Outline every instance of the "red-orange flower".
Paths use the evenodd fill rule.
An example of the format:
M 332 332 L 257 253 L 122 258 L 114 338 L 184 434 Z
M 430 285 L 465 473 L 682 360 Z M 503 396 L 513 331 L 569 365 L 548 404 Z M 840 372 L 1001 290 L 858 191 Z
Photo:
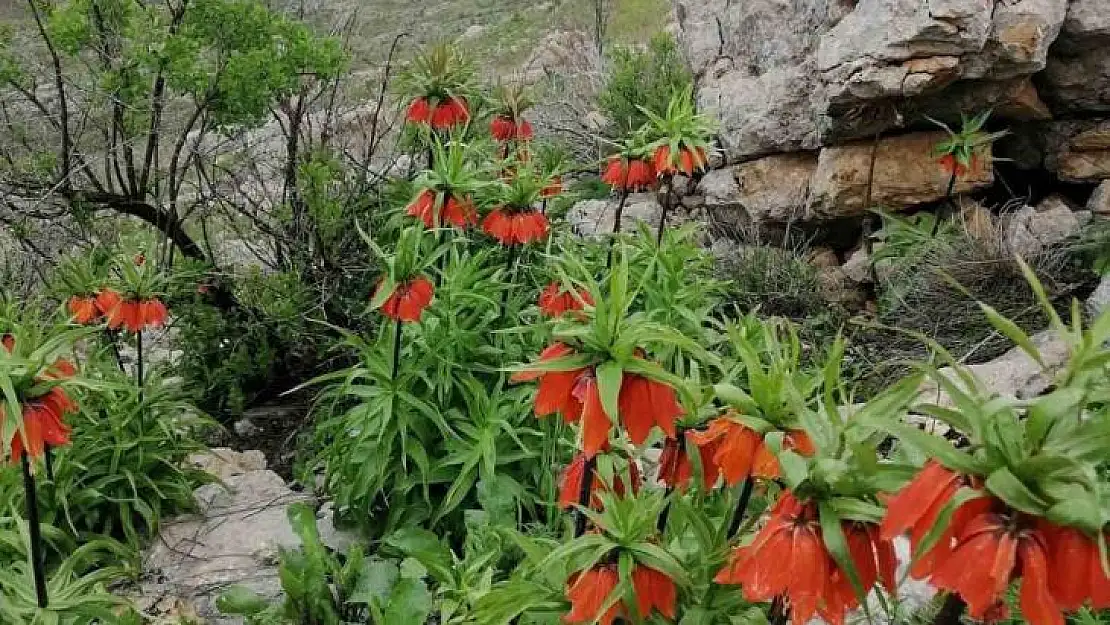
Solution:
M 639 616 L 646 618 L 655 610 L 668 619 L 674 619 L 676 615 L 676 605 L 677 591 L 673 580 L 665 574 L 652 568 L 637 563 L 632 572 L 632 582 L 633 592 L 636 597 Z
M 431 116 L 431 107 L 427 99 L 423 97 L 416 97 L 410 104 L 407 110 L 406 117 L 406 121 L 413 124 L 426 124 L 430 122 Z
M 733 487 L 751 475 L 756 453 L 763 445 L 762 435 L 731 418 L 723 417 L 711 421 L 704 432 L 692 431 L 688 435 L 690 440 L 708 455 L 708 462 L 702 462 L 707 488 L 716 483 L 718 476 L 723 476 L 725 483 Z
M 676 434 L 676 421 L 685 412 L 677 401 L 674 389 L 667 384 L 633 373 L 625 373 L 622 378 L 618 399 L 619 417 L 634 444 L 641 445 L 647 438 L 653 426 L 657 426 L 662 429 L 668 438 L 674 438 Z
M 576 291 L 564 290 L 561 283 L 557 281 L 553 281 L 546 286 L 539 296 L 538 305 L 542 314 L 551 317 L 558 317 L 569 311 L 581 311 L 585 305 L 595 305 L 592 297 L 587 290 L 581 289 Z
M 622 605 L 619 600 L 613 603 L 608 609 L 604 609 L 613 591 L 619 583 L 619 574 L 613 566 L 599 565 L 591 569 L 572 575 L 568 581 L 566 596 L 571 603 L 571 610 L 564 618 L 564 622 L 572 625 L 579 624 L 583 625 L 597 622 L 600 625 L 611 625 L 621 611 Z
M 578 379 L 572 392 L 575 398 L 582 406 L 580 417 L 582 424 L 582 452 L 587 458 L 591 458 L 608 447 L 609 430 L 612 424 L 610 416 L 605 412 L 601 399 L 597 380 L 593 370 L 587 370 Z
M 765 479 L 778 479 L 781 475 L 781 470 L 777 458 L 764 442 L 756 451 L 752 469 L 752 475 Z M 792 430 L 786 432 L 783 442 L 783 450 L 791 450 L 803 456 L 812 456 L 816 451 L 813 443 L 808 434 L 800 430 Z
M 10 353 L 13 351 L 15 343 L 15 338 L 10 334 L 5 333 L 4 335 L 0 336 L 0 343 L 7 352 Z
M 602 176 L 602 181 L 615 188 L 624 191 L 633 191 L 653 188 L 656 180 L 654 169 L 651 163 L 642 159 L 634 159 L 626 160 L 620 157 L 611 157 Z
M 132 333 L 137 333 L 149 328 L 163 327 L 168 316 L 168 311 L 159 298 L 139 299 L 123 298 L 120 294 L 110 289 L 103 289 L 96 297 L 96 306 L 106 318 L 110 329 L 124 329 Z
M 527 244 L 544 239 L 547 235 L 549 230 L 549 223 L 547 217 L 539 211 L 534 209 L 515 211 L 502 208 L 492 210 L 482 222 L 483 230 L 502 244 L 507 246 Z
M 684 147 L 678 151 L 677 165 L 673 162 L 670 147 L 666 145 L 660 145 L 654 153 L 654 168 L 657 174 L 661 176 L 675 174 L 680 172 L 690 176 L 696 171 L 704 170 L 708 164 L 705 149 L 699 146 L 696 150 Z
M 477 215 L 472 202 L 467 198 L 459 199 L 449 194 L 437 211 L 437 193 L 430 189 L 425 189 L 407 206 L 407 213 L 420 219 L 426 227 L 431 228 L 448 224 L 461 229 L 477 222 Z
M 68 301 L 67 307 L 74 322 L 84 325 L 93 323 L 101 316 L 96 301 L 96 297 L 74 295 Z
M 75 410 L 76 406 L 63 389 L 55 386 L 42 396 L 25 401 L 21 407 L 23 427 L 15 431 L 10 443 L 12 462 L 18 462 L 26 452 L 31 458 L 42 457 L 46 444 L 57 446 L 68 444 L 71 430 L 63 421 L 64 415 Z M 3 406 L 0 406 L 0 431 L 4 430 L 5 413 Z
M 434 287 L 431 281 L 422 276 L 418 276 L 395 286 L 393 293 L 385 301 L 381 307 L 383 314 L 392 319 L 404 322 L 419 321 L 424 309 L 431 303 L 434 293 Z M 379 292 L 384 286 L 384 281 L 378 285 Z
M 881 524 L 881 534 L 884 540 L 889 540 L 909 530 L 911 547 L 915 551 L 935 524 L 943 510 L 967 480 L 934 461 L 928 461 L 921 471 L 901 490 L 887 502 L 887 512 Z M 919 580 L 929 575 L 952 555 L 955 538 L 964 525 L 976 516 L 990 511 L 994 504 L 990 497 L 980 497 L 968 501 L 957 508 L 944 532 L 931 550 L 915 560 L 911 566 L 910 575 Z
M 559 506 L 564 509 L 570 509 L 579 503 L 587 459 L 584 454 L 578 454 L 564 470 L 560 478 L 560 485 Z M 608 487 L 601 479 L 595 467 L 592 473 L 593 477 L 590 487 L 590 507 L 599 510 L 603 507 L 598 493 L 607 491 Z M 634 494 L 639 492 L 641 477 L 638 465 L 634 461 L 629 461 L 629 478 L 631 482 L 631 490 Z M 612 492 L 619 496 L 623 496 L 627 491 L 623 480 L 620 475 L 614 475 L 612 487 Z
M 878 581 L 889 590 L 895 590 L 897 581 L 896 576 L 897 559 L 892 542 L 881 540 L 877 525 L 860 523 L 841 523 L 846 540 L 850 557 L 861 585 L 865 589 L 871 589 Z M 825 595 L 824 605 L 818 608 L 823 619 L 834 625 L 843 625 L 847 612 L 858 608 L 860 603 L 849 577 L 838 565 L 829 579 Z
M 438 103 L 431 111 L 430 122 L 432 127 L 439 130 L 445 130 L 460 124 L 466 123 L 469 119 L 469 113 L 466 100 L 460 97 L 454 96 L 450 96 Z
M 951 176 L 962 177 L 970 171 L 976 169 L 978 164 L 978 159 L 977 155 L 972 154 L 967 165 L 963 163 L 953 154 L 946 154 L 938 159 L 938 163 L 941 167 L 943 171 Z
M 726 565 L 714 579 L 720 584 L 742 584 L 745 598 L 751 601 L 769 601 L 784 594 L 790 602 L 792 622 L 796 625 L 806 623 L 819 611 L 827 621 L 841 625 L 848 610 L 858 607 L 859 601 L 847 580 L 847 574 L 835 563 L 824 542 L 815 503 L 798 501 L 788 490 L 772 507 L 768 521 L 749 545 L 735 549 Z M 843 527 L 849 542 L 849 554 L 864 586 L 869 587 L 879 580 L 887 584 L 893 584 L 895 562 L 893 550 L 888 542 L 880 540 L 873 526 L 845 523 Z
M 531 124 L 526 120 L 520 120 L 519 122 L 509 115 L 497 115 L 491 120 L 490 127 L 492 137 L 498 141 L 523 140 L 530 140 L 533 136 L 533 130 Z
M 1004 608 L 1005 592 L 1013 579 L 1022 578 L 1019 602 L 1024 616 L 1034 625 L 1064 625 L 1061 609 L 1049 590 L 1049 570 L 1044 533 L 1028 518 L 1014 512 L 986 512 L 973 518 L 960 529 L 952 556 L 938 566 L 929 580 L 936 586 L 958 594 L 967 603 L 969 616 L 979 620 Z
M 568 423 L 577 421 L 581 416 L 582 404 L 575 395 L 574 391 L 579 379 L 588 370 L 584 367 L 563 371 L 523 371 L 512 375 L 512 381 L 517 382 L 539 380 L 537 392 L 534 403 L 534 409 L 537 416 L 541 417 L 560 412 Z M 540 362 L 553 360 L 575 354 L 574 350 L 566 344 L 557 342 L 544 349 L 539 356 Z
M 1103 568 L 1096 540 L 1075 528 L 1057 526 L 1046 522 L 1039 525 L 1046 541 L 1049 575 L 1049 591 L 1062 610 L 1075 611 L 1088 601 L 1094 609 L 1105 609 L 1110 607 L 1110 580 Z

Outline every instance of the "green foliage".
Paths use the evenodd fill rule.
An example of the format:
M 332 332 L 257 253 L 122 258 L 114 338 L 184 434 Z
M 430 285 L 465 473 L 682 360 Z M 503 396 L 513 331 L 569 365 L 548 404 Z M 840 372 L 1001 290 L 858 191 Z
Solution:
M 599 97 L 599 104 L 611 123 L 613 136 L 619 136 L 639 128 L 649 121 L 645 110 L 660 116 L 665 115 L 672 96 L 690 88 L 693 80 L 673 38 L 668 35 L 659 35 L 653 38 L 646 51 L 641 52 L 631 48 L 616 48 L 612 54 L 609 78 Z
M 48 575 L 48 588 L 51 601 L 45 610 L 38 607 L 33 576 L 28 555 L 30 542 L 28 527 L 14 512 L 0 521 L 0 618 L 6 623 L 18 623 L 28 625 L 92 625 L 118 622 L 125 613 L 130 612 L 125 602 L 106 590 L 109 584 L 121 578 L 128 571 L 121 565 L 105 565 L 114 559 L 121 563 L 128 562 L 129 555 L 122 546 L 107 540 L 93 540 L 69 552 Z
M 156 375 L 149 376 L 143 393 L 112 365 L 102 365 L 103 374 L 96 389 L 83 392 L 78 399 L 82 409 L 69 420 L 74 430 L 71 443 L 56 455 L 54 479 L 50 488 L 44 490 L 43 500 L 53 499 L 61 510 L 66 526 L 79 536 L 95 534 L 125 538 L 133 547 L 156 534 L 160 519 L 194 508 L 192 490 L 212 478 L 205 473 L 187 468 L 185 461 L 188 455 L 205 449 L 197 437 L 207 422 L 184 397 L 177 385 Z

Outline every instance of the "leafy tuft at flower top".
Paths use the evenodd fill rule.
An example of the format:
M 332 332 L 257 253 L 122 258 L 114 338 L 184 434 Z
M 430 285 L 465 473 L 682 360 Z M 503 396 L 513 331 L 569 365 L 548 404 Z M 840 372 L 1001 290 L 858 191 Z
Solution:
M 707 116 L 697 113 L 693 95 L 693 87 L 689 86 L 683 91 L 673 94 L 664 113 L 660 115 L 639 107 L 649 120 L 645 131 L 652 141 L 653 151 L 653 166 L 657 176 L 672 176 L 679 173 L 691 176 L 708 168 L 709 141 L 715 128 Z
M 934 153 L 944 172 L 957 179 L 980 167 L 983 148 L 1006 135 L 1005 131 L 987 133 L 982 130 L 992 112 L 988 110 L 970 118 L 961 114 L 961 128 L 957 133 L 944 123 L 932 120 L 947 132 L 949 137 L 934 147 Z
M 523 245 L 544 240 L 549 235 L 550 227 L 548 219 L 539 207 L 545 190 L 550 184 L 550 180 L 528 163 L 514 163 L 510 170 L 511 174 L 506 181 L 495 183 L 491 189 L 489 201 L 494 207 L 482 221 L 482 230 L 504 246 L 512 246 Z
M 531 124 L 523 115 L 534 104 L 521 83 L 511 83 L 506 85 L 498 85 L 493 91 L 494 103 L 494 114 L 490 124 L 490 132 L 494 139 L 501 142 L 517 141 L 524 142 L 533 139 L 533 129 Z
M 120 254 L 115 260 L 112 266 L 115 277 L 98 292 L 95 302 L 97 307 L 111 329 L 123 329 L 133 334 L 152 328 L 160 328 L 167 322 L 168 311 L 162 299 L 167 286 L 167 277 L 152 263 L 136 262 L 140 257 Z
M 400 233 L 394 254 L 389 255 L 380 249 L 364 231 L 358 230 L 363 238 L 379 258 L 383 259 L 388 269 L 379 282 L 370 302 L 370 309 L 380 310 L 385 316 L 399 322 L 412 322 L 419 321 L 425 309 L 431 304 L 435 289 L 432 283 L 423 273 L 437 261 L 440 256 L 446 252 L 446 246 L 437 247 L 431 254 L 424 255 L 424 240 L 420 227 L 408 227 Z
M 413 184 L 417 192 L 407 207 L 407 214 L 417 218 L 428 228 L 451 226 L 458 229 L 464 229 L 477 223 L 477 213 L 474 202 L 474 193 L 486 185 L 479 177 L 466 144 L 453 140 L 442 142 L 438 138 L 432 143 L 433 167 L 421 173 Z
M 406 111 L 406 120 L 409 124 L 441 131 L 468 123 L 471 116 L 467 96 L 472 90 L 474 70 L 469 61 L 453 46 L 441 44 L 416 57 L 400 81 L 406 93 L 413 97 Z

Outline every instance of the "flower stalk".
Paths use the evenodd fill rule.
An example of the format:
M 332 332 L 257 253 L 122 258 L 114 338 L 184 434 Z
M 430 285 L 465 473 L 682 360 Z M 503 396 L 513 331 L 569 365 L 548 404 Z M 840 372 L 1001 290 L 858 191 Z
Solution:
M 575 526 L 574 535 L 576 538 L 582 536 L 585 532 L 588 518 L 585 510 L 590 506 L 591 488 L 596 467 L 596 455 L 587 459 L 582 473 L 583 477 L 578 495 L 578 503 L 580 507 L 575 518 Z
M 663 183 L 665 187 L 664 198 L 660 220 L 656 235 L 656 242 L 657 246 L 661 246 L 668 216 L 671 206 L 673 190 L 673 174 L 669 174 L 665 176 Z
M 42 609 L 47 608 L 49 602 L 47 592 L 45 572 L 44 553 L 42 541 L 35 479 L 32 470 L 28 453 L 24 453 L 21 458 L 26 504 L 27 519 L 30 539 L 30 555 L 38 605 Z
M 727 535 L 730 539 L 735 537 L 739 531 L 746 515 L 746 511 L 749 505 L 754 488 L 754 480 L 750 475 L 744 482 L 741 488 L 738 502 L 729 526 Z

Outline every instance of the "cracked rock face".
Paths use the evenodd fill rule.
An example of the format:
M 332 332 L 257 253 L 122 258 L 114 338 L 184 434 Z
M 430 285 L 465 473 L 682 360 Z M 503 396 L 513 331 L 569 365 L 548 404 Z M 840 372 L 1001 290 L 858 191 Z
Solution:
M 1110 106 L 1110 55 L 1104 54 L 1110 33 L 1110 3 L 1103 0 L 797 0 L 678 0 L 676 10 L 681 42 L 699 79 L 699 103 L 720 118 L 722 146 L 730 163 L 772 153 L 808 150 L 920 122 L 925 114 L 951 117 L 961 111 L 993 108 L 998 116 L 1022 120 L 1047 118 L 1053 110 Z

